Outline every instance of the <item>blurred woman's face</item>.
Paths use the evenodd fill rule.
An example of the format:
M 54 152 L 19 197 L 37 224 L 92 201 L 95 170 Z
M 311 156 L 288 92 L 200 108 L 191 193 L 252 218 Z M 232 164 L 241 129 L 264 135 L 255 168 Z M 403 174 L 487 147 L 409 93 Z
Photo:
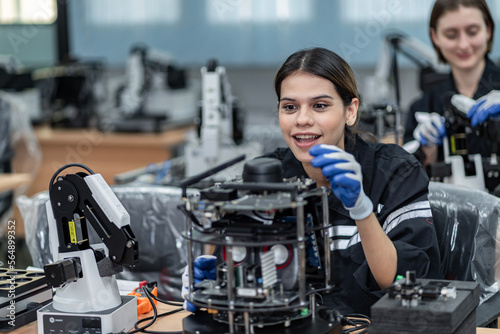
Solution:
M 311 147 L 318 144 L 325 144 L 334 145 L 344 149 L 344 127 L 348 123 L 354 124 L 359 102 L 356 98 L 349 106 L 345 106 L 341 98 L 337 92 L 332 82 L 319 76 L 299 71 L 289 76 L 282 81 L 279 105 L 279 123 L 285 140 L 297 159 L 303 163 L 309 163 L 312 158 L 308 152 Z
M 487 26 L 481 11 L 474 7 L 465 7 L 460 5 L 458 10 L 446 12 L 437 20 L 436 29 L 431 29 L 431 36 L 434 43 L 441 51 L 441 52 L 450 65 L 452 69 L 465 70 L 471 70 L 483 64 L 487 48 L 487 44 L 491 37 L 491 31 Z

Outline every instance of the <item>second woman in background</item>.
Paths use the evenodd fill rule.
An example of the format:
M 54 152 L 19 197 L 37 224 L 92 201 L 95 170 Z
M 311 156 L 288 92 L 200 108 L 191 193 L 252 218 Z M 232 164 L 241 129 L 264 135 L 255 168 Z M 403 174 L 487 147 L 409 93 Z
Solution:
M 478 101 L 468 112 L 467 117 L 471 119 L 471 124 L 474 128 L 500 112 L 500 69 L 488 57 L 492 47 L 494 31 L 494 23 L 490 12 L 485 0 L 436 0 L 430 18 L 429 31 L 432 42 L 440 61 L 450 64 L 451 72 L 447 80 L 427 90 L 422 97 L 413 103 L 407 118 L 405 132 L 405 143 L 415 138 L 420 142 L 420 147 L 425 155 L 424 165 L 443 159 L 442 152 L 438 149 L 446 133 L 442 115 L 451 94 L 460 94 Z M 482 136 L 478 136 L 476 131 L 468 135 L 467 142 L 469 153 L 473 154 L 478 153 L 484 156 L 490 156 L 492 147 L 490 142 Z M 415 116 L 417 112 L 425 112 L 423 119 L 419 122 Z

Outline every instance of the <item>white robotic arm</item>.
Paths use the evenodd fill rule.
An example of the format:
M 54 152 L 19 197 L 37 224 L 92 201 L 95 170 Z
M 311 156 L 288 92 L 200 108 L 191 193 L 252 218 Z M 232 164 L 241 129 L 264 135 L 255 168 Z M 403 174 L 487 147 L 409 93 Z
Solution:
M 208 65 L 201 68 L 202 82 L 202 118 L 201 135 L 202 139 L 213 137 L 213 132 L 220 134 L 220 138 L 233 138 L 233 106 L 234 98 L 231 91 L 231 87 L 224 67 L 218 65 L 213 59 Z
M 77 173 L 58 177 L 54 184 L 54 178 L 62 169 L 53 176 L 49 192 L 50 198 L 46 205 L 48 217 L 50 242 L 54 263 L 46 265 L 44 269 L 49 285 L 56 288 L 53 305 L 56 310 L 67 312 L 79 312 L 102 311 L 116 307 L 122 304 L 114 274 L 121 270 L 121 265 L 134 265 L 138 259 L 138 245 L 129 224 L 131 218 L 100 174 Z M 87 221 L 94 229 L 104 243 L 91 245 L 89 241 Z M 75 165 L 71 164 L 62 168 Z
M 52 302 L 37 311 L 38 333 L 115 333 L 128 331 L 137 322 L 137 301 L 135 296 L 121 296 L 114 273 L 121 271 L 121 265 L 134 265 L 138 260 L 138 246 L 129 224 L 130 218 L 126 211 L 100 174 L 95 174 L 86 166 L 77 163 L 64 166 L 55 173 L 50 181 L 49 196 L 46 206 L 49 229 L 49 240 L 54 262 L 43 267 L 47 283 L 56 290 Z M 90 245 L 86 222 L 95 229 L 103 243 Z M 82 172 L 57 177 L 55 184 L 55 177 L 67 167 L 80 167 L 86 169 L 90 174 Z
M 211 60 L 207 65 L 201 68 L 202 84 L 201 125 L 199 138 L 194 132 L 190 133 L 185 149 L 185 176 L 190 177 L 231 159 L 238 155 L 242 154 L 252 158 L 262 153 L 261 143 L 251 143 L 237 144 L 235 139 L 239 134 L 235 129 L 242 127 L 236 115 L 235 99 L 231 91 L 231 87 L 224 67 L 217 65 L 216 60 Z M 241 171 L 236 172 L 237 167 L 224 171 L 227 176 L 221 178 L 227 180 L 237 175 L 241 175 Z
M 127 81 L 122 90 L 119 91 L 117 98 L 117 108 L 126 115 L 133 115 L 140 111 L 145 102 L 145 95 L 148 89 L 155 86 L 164 85 L 168 66 L 172 64 L 172 57 L 168 53 L 157 50 L 144 47 L 135 47 L 131 49 L 127 62 L 126 75 Z
M 435 52 L 432 47 L 411 36 L 400 34 L 389 34 L 384 38 L 374 75 L 367 77 L 365 83 L 364 102 L 370 104 L 378 104 L 392 100 L 392 92 L 400 88 L 394 86 L 396 82 L 393 83 L 393 76 L 395 57 L 395 52 L 400 52 L 416 64 L 421 69 L 427 68 L 437 73 L 449 73 L 449 66 L 440 62 Z

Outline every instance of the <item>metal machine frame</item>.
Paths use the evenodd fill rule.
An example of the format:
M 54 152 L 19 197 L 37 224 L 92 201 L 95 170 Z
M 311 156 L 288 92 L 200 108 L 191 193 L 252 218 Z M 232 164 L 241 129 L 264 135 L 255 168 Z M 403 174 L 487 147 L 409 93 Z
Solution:
M 185 236 L 188 245 L 189 289 L 188 301 L 211 312 L 213 318 L 199 311 L 184 320 L 184 333 L 194 333 L 201 329 L 217 331 L 223 330 L 231 333 L 266 333 L 281 330 L 300 330 L 306 333 L 340 333 L 339 324 L 318 316 L 319 307 L 316 303 L 316 293 L 331 291 L 331 264 L 328 231 L 330 224 L 328 214 L 328 197 L 326 188 L 316 188 L 316 183 L 309 179 L 297 179 L 280 182 L 232 182 L 222 183 L 201 191 L 199 195 L 185 196 L 185 204 L 179 208 L 187 215 Z M 196 243 L 215 245 L 219 260 L 216 280 L 205 280 L 195 285 L 193 276 L 193 247 Z M 322 221 L 312 224 L 310 208 L 316 207 L 315 198 L 320 200 L 322 211 Z M 312 275 L 306 271 L 306 267 L 314 256 L 322 259 L 318 273 Z M 314 237 L 318 233 L 323 234 L 322 255 L 318 250 Z

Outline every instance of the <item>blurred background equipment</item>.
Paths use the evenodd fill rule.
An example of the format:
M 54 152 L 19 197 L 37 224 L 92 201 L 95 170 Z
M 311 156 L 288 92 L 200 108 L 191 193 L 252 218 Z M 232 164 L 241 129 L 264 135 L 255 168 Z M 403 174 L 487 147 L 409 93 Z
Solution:
M 404 130 L 403 121 L 403 112 L 401 102 L 401 84 L 398 54 L 401 54 L 418 66 L 419 74 L 419 87 L 421 91 L 425 91 L 435 84 L 440 82 L 449 76 L 449 70 L 447 65 L 440 63 L 434 50 L 426 44 L 411 36 L 400 33 L 385 34 L 380 51 L 374 74 L 365 78 L 365 88 L 362 95 L 364 105 L 361 114 L 361 122 L 368 124 L 368 129 L 375 134 L 379 140 L 389 133 L 394 133 L 394 142 L 401 144 Z
M 402 54 L 413 63 L 417 65 L 419 72 L 419 82 L 418 86 L 421 91 L 425 91 L 433 85 L 442 81 L 449 75 L 449 66 L 439 62 L 438 58 L 433 48 L 414 37 L 403 33 L 387 33 L 383 39 L 374 74 L 366 77 L 365 82 L 366 87 L 363 96 L 364 102 L 371 104 L 382 104 L 393 103 L 400 104 L 401 81 L 399 75 L 399 67 L 398 54 Z
M 40 100 L 40 92 L 35 83 L 32 77 L 32 69 L 24 68 L 13 56 L 0 54 L 0 89 L 3 93 L 15 96 L 25 101 L 25 103 L 30 104 L 30 106 L 27 110 L 30 120 L 34 123 L 39 123 L 42 119 L 42 112 Z
M 192 131 L 188 133 L 187 140 L 184 150 L 185 162 L 185 178 L 198 174 L 238 155 L 245 154 L 248 160 L 262 154 L 262 144 L 258 142 L 244 142 L 244 116 L 242 108 L 232 94 L 231 87 L 227 76 L 225 67 L 218 65 L 216 60 L 209 60 L 207 65 L 201 68 L 202 89 L 201 113 L 198 131 Z M 235 166 L 211 177 L 227 180 L 241 174 L 241 166 Z
M 438 161 L 427 166 L 427 173 L 432 180 L 462 185 L 475 189 L 483 190 L 500 197 L 500 162 L 498 158 L 500 151 L 500 118 L 490 118 L 482 124 L 472 128 L 470 119 L 466 116 L 470 108 L 475 104 L 475 100 L 471 99 L 459 94 L 449 93 L 445 98 L 446 104 L 443 116 L 445 117 L 446 136 L 443 140 L 443 148 L 444 156 L 442 161 Z M 489 157 L 478 154 L 469 154 L 469 143 L 475 136 L 486 139 L 493 144 Z
M 14 216 L 14 211 L 13 199 L 25 193 L 30 185 L 39 169 L 40 163 L 42 159 L 42 155 L 39 143 L 34 133 L 29 112 L 30 109 L 36 107 L 32 99 L 26 98 L 23 93 L 17 95 L 17 92 L 8 90 L 0 90 L 0 173 L 7 177 L 16 178 L 17 182 L 0 192 L 0 237 L 4 236 L 7 222 Z M 18 227 L 19 236 L 21 236 L 22 227 Z M 21 237 L 18 244 L 21 250 L 22 241 Z M 7 250 L 4 248 L 0 250 L 0 255 Z
M 179 146 L 174 158 L 158 163 L 149 163 L 145 167 L 119 174 L 113 179 L 119 184 L 133 182 L 137 184 L 158 184 L 179 186 L 182 179 L 196 175 L 207 169 L 228 161 L 239 155 L 251 159 L 262 154 L 264 143 L 264 133 L 259 137 L 254 135 L 250 140 L 245 131 L 245 110 L 239 102 L 233 95 L 225 67 L 218 65 L 216 60 L 210 60 L 207 65 L 201 68 L 202 96 L 195 121 L 196 127 L 186 131 L 185 143 Z M 243 163 L 229 167 L 211 175 L 204 180 L 200 180 L 199 184 L 193 185 L 194 188 L 206 187 L 218 181 L 225 181 L 236 178 L 241 175 Z
M 33 77 L 41 92 L 41 100 L 44 117 L 44 121 L 48 121 L 52 127 L 65 128 L 85 128 L 91 125 L 97 114 L 98 103 L 102 100 L 104 86 L 102 85 L 104 65 L 101 61 L 72 61 L 51 67 L 41 68 L 34 71 Z
M 379 142 L 396 142 L 396 136 L 395 131 L 397 124 L 398 114 L 400 113 L 398 105 L 392 104 L 375 105 L 377 104 L 365 105 L 361 104 L 358 114 L 360 115 L 359 131 L 368 132 L 374 135 Z
M 169 53 L 159 50 L 137 45 L 131 48 L 126 66 L 125 82 L 119 86 L 115 94 L 114 106 L 102 115 L 99 124 L 100 128 L 105 131 L 159 132 L 167 127 L 184 125 L 193 123 L 197 111 L 196 102 L 198 94 L 197 85 L 188 81 L 185 69 L 177 66 Z

